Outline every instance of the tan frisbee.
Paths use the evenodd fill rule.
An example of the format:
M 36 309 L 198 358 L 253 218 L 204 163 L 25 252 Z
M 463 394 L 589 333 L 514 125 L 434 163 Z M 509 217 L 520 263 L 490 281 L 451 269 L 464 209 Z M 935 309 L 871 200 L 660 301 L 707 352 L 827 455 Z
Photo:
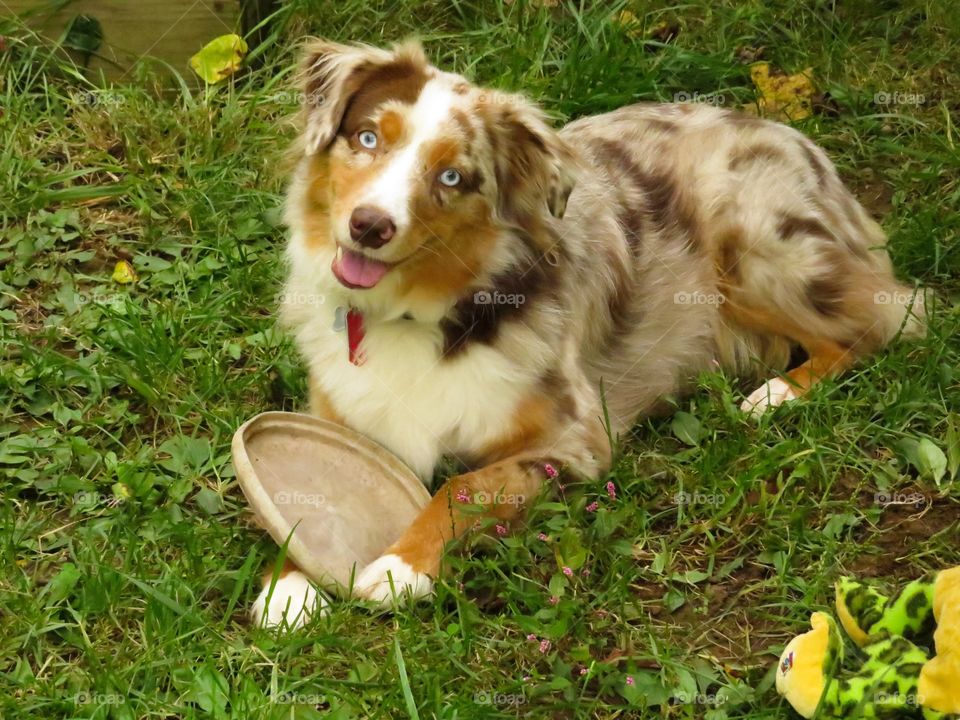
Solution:
M 369 439 L 343 426 L 299 413 L 265 412 L 244 423 L 235 433 L 232 443 L 233 461 L 242 490 L 258 520 L 280 546 L 289 540 L 287 554 L 311 579 L 330 591 L 344 593 L 354 573 L 358 573 L 399 537 L 430 499 L 430 495 L 416 475 L 398 458 Z

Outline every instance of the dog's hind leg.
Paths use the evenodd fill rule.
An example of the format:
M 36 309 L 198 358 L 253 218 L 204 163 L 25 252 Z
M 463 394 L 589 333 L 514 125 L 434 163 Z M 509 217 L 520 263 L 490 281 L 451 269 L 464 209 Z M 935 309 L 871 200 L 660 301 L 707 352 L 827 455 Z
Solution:
M 737 302 L 730 302 L 723 310 L 726 318 L 741 327 L 763 334 L 781 336 L 801 346 L 808 356 L 805 362 L 779 376 L 770 379 L 748 395 L 740 407 L 743 411 L 758 414 L 783 403 L 803 396 L 815 385 L 823 380 L 837 376 L 852 367 L 859 359 L 878 346 L 877 338 L 868 329 L 849 337 L 846 341 L 836 336 L 811 332 L 810 326 L 817 327 L 812 321 L 805 326 L 803 313 L 798 319 L 784 313 L 738 307 Z
M 707 246 L 712 250 L 718 288 L 725 299 L 719 317 L 735 337 L 741 330 L 767 337 L 785 338 L 804 349 L 810 359 L 792 371 L 772 379 L 749 395 L 741 408 L 756 413 L 807 393 L 816 383 L 850 368 L 857 360 L 885 346 L 898 335 L 923 335 L 925 295 L 897 282 L 886 249 L 886 235 L 831 172 L 818 184 L 813 173 L 806 183 L 799 165 L 791 175 L 789 164 L 756 165 L 740 174 L 741 184 L 712 218 Z M 810 153 L 823 151 L 805 144 Z
M 838 375 L 853 365 L 855 357 L 851 351 L 829 341 L 822 341 L 813 346 L 804 346 L 809 358 L 800 365 L 784 373 L 783 377 L 773 377 L 751 393 L 740 406 L 743 411 L 759 415 L 770 408 L 805 395 L 817 382 Z

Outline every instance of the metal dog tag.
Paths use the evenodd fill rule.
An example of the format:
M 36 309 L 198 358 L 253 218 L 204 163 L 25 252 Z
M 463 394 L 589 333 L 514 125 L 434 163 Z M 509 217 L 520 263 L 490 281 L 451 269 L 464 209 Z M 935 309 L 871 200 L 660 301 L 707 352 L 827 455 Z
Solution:
M 347 308 L 342 306 L 335 308 L 335 316 L 332 328 L 334 332 L 342 332 L 346 327 L 346 322 Z

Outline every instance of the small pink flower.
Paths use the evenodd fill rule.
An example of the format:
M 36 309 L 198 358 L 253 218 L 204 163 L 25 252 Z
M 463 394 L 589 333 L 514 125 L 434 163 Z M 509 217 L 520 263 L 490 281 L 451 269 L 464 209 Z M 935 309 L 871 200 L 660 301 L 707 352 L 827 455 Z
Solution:
M 556 468 L 550 463 L 546 463 L 543 467 L 545 472 L 548 477 L 552 479 L 556 478 L 559 474 Z
M 565 565 L 562 569 L 563 574 L 569 577 L 573 576 L 573 572 L 571 568 Z
M 470 502 L 470 497 L 464 488 L 460 488 L 457 493 L 456 498 L 459 502 L 465 503 Z
M 634 686 L 635 682 L 633 676 L 627 676 L 626 679 L 626 685 L 630 686 Z
M 545 542 L 549 540 L 549 537 L 544 533 L 542 532 L 538 534 L 538 539 Z
M 526 675 L 522 677 L 522 679 L 524 682 L 528 682 L 532 680 L 532 677 L 528 675 Z
M 540 642 L 539 648 L 540 654 L 544 654 L 550 650 L 551 644 L 550 640 L 545 639 Z
M 587 674 L 588 673 L 588 669 L 585 667 L 581 667 L 578 674 L 582 676 Z
M 612 481 L 608 481 L 606 487 L 607 493 L 610 499 L 615 500 L 616 498 L 616 486 Z
M 598 502 L 595 501 L 586 506 L 586 511 L 591 513 L 596 512 L 599 506 Z
M 536 635 L 532 633 L 531 633 L 527 635 L 527 641 L 536 641 L 537 639 Z
M 549 600 L 549 605 L 554 605 L 558 604 L 559 600 L 559 596 L 551 596 Z
M 590 574 L 590 570 L 586 568 L 585 568 L 581 571 L 581 575 L 585 577 L 589 576 Z
M 496 532 L 499 536 L 505 536 L 507 533 L 507 529 L 504 525 L 498 524 L 495 526 Z

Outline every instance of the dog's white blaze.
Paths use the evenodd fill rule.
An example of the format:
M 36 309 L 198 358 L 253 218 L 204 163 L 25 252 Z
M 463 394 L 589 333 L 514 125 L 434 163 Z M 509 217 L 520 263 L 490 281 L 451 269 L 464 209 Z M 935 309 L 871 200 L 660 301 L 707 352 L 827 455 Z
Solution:
M 437 169 L 421 167 L 421 149 L 424 143 L 437 136 L 440 126 L 449 118 L 455 96 L 447 82 L 435 78 L 426 83 L 406 120 L 413 129 L 412 138 L 387 165 L 377 179 L 371 184 L 357 205 L 372 205 L 387 211 L 393 218 L 399 233 L 405 231 L 411 222 L 411 211 L 412 189 L 418 186 L 416 179 L 425 172 L 432 172 Z

